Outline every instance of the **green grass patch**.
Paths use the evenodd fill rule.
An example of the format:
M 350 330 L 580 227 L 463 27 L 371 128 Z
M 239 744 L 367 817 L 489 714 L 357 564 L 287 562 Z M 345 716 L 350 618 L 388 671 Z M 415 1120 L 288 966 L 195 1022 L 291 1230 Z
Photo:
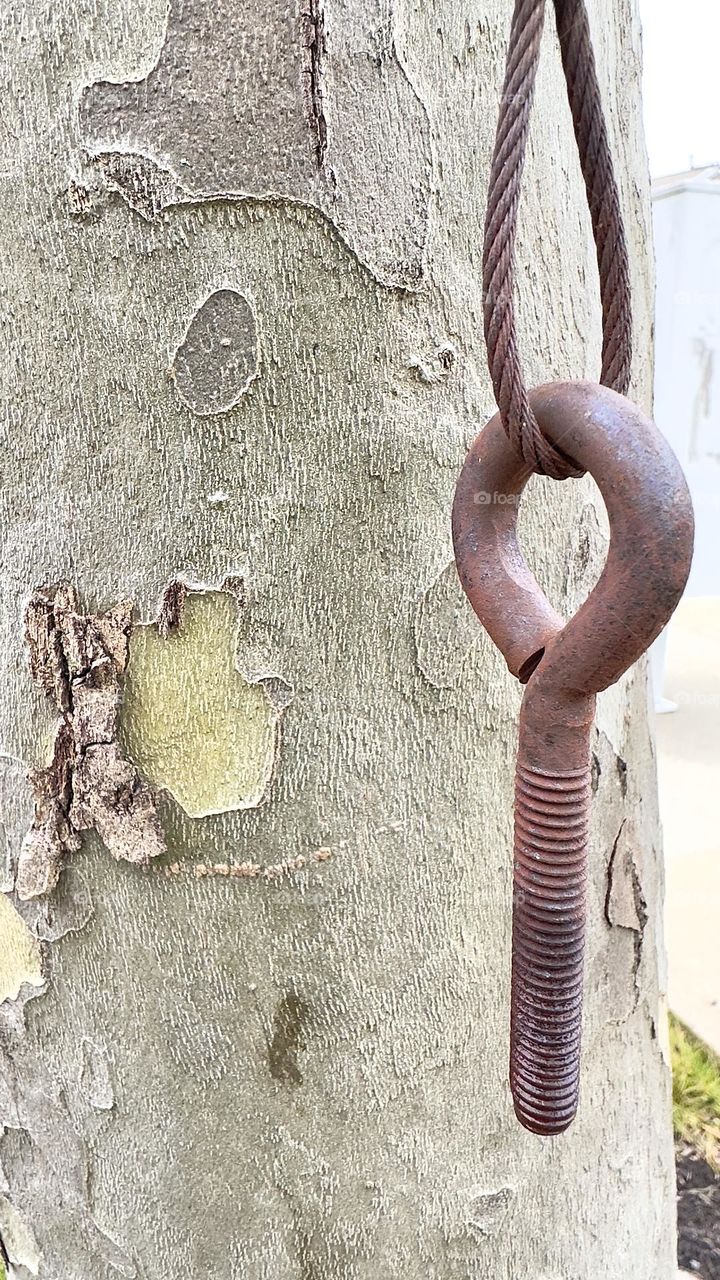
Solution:
M 670 1035 L 673 1087 L 673 1122 L 676 1135 L 695 1148 L 715 1170 L 720 1171 L 720 1059 L 688 1030 L 675 1016 L 670 1014 Z

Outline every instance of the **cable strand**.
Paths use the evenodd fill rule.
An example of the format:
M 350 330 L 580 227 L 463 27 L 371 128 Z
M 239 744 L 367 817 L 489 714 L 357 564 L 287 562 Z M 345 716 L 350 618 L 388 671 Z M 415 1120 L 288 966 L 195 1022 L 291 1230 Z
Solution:
M 560 479 L 584 474 L 572 461 L 545 439 L 531 410 L 521 365 L 514 310 L 515 254 L 518 209 L 544 21 L 545 0 L 515 0 L 486 208 L 483 257 L 483 315 L 489 370 L 503 426 L 512 445 L 535 471 Z M 629 387 L 632 348 L 632 323 L 629 263 L 622 215 L 598 81 L 585 0 L 554 0 L 557 31 L 568 97 L 595 242 L 599 274 L 603 332 L 601 382 L 624 395 Z

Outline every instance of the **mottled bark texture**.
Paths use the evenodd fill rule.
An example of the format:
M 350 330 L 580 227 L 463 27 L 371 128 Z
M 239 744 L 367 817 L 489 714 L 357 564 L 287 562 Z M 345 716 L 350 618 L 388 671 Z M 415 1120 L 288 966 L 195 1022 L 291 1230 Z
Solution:
M 3 308 L 0 635 L 0 798 L 9 927 L 1 951 L 0 1234 L 22 1280 L 168 1280 L 196 1274 L 218 1280 L 668 1280 L 672 1273 L 672 1186 L 667 1069 L 662 1049 L 661 894 L 654 773 L 642 673 L 600 699 L 596 752 L 585 1039 L 580 1117 L 568 1135 L 548 1143 L 515 1125 L 507 1084 L 512 765 L 519 690 L 469 614 L 450 566 L 449 505 L 466 444 L 493 411 L 481 340 L 480 232 L 510 0 L 242 0 L 33 0 L 2 5 L 0 288 Z M 23 839 L 34 824 L 31 781 L 51 761 L 60 705 L 31 679 L 23 619 L 39 588 L 95 633 L 123 600 L 133 602 L 126 670 L 112 669 L 101 651 L 59 681 L 66 692 L 110 674 L 113 696 L 100 707 L 114 757 L 138 769 L 167 847 L 143 867 L 131 861 L 132 814 L 118 812 L 107 856 L 109 774 L 93 778 L 54 890 L 24 901 L 13 891 Z M 528 381 L 597 374 L 600 330 L 593 249 L 552 28 L 546 36 L 521 217 L 519 307 Z M 650 303 L 645 164 L 638 115 L 638 23 L 631 0 L 594 1 L 591 12 L 635 269 L 636 395 L 648 403 Z M 595 579 L 607 541 L 592 482 L 535 481 L 526 502 L 525 540 L 543 583 L 561 609 L 572 610 Z M 72 764 L 89 744 L 74 729 L 67 744 Z

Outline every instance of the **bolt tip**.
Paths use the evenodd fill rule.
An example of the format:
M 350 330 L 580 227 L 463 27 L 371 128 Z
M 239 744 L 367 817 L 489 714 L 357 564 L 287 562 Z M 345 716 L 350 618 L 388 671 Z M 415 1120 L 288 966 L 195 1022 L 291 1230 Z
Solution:
M 574 1121 L 577 1108 L 573 1107 L 571 1111 L 566 1111 L 559 1115 L 544 1115 L 539 1111 L 533 1111 L 528 1109 L 526 1100 L 513 1097 L 513 1101 L 516 1117 L 523 1128 L 537 1136 L 544 1137 L 558 1136 L 567 1131 Z

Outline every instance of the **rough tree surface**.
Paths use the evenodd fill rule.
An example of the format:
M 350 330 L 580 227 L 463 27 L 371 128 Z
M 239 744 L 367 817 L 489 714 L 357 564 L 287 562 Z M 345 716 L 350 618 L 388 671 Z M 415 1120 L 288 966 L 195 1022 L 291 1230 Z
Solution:
M 653 763 L 642 671 L 599 699 L 581 1112 L 567 1137 L 543 1142 L 515 1124 L 507 1084 L 512 758 L 520 691 L 468 612 L 451 565 L 449 514 L 454 483 L 469 440 L 494 410 L 481 344 L 480 226 L 511 5 L 508 0 L 169 0 L 9 0 L 0 15 L 2 191 L 0 274 L 3 313 L 0 622 L 0 830 L 5 858 L 0 955 L 0 1234 L 20 1280 L 166 1280 L 195 1275 L 221 1280 L 669 1280 L 673 1272 L 673 1182 L 662 1005 L 661 881 Z M 548 24 L 521 215 L 519 307 L 529 385 L 553 376 L 597 376 L 600 330 L 594 257 L 552 23 Z M 632 252 L 637 341 L 634 392 L 647 408 L 650 388 L 647 180 L 639 119 L 639 29 L 632 0 L 594 1 L 591 14 Z M 546 590 L 571 612 L 595 580 L 607 542 L 593 482 L 534 481 L 525 507 L 525 540 Z M 43 621 L 42 655 L 25 645 Z M 15 886 L 23 847 L 29 874 Z

